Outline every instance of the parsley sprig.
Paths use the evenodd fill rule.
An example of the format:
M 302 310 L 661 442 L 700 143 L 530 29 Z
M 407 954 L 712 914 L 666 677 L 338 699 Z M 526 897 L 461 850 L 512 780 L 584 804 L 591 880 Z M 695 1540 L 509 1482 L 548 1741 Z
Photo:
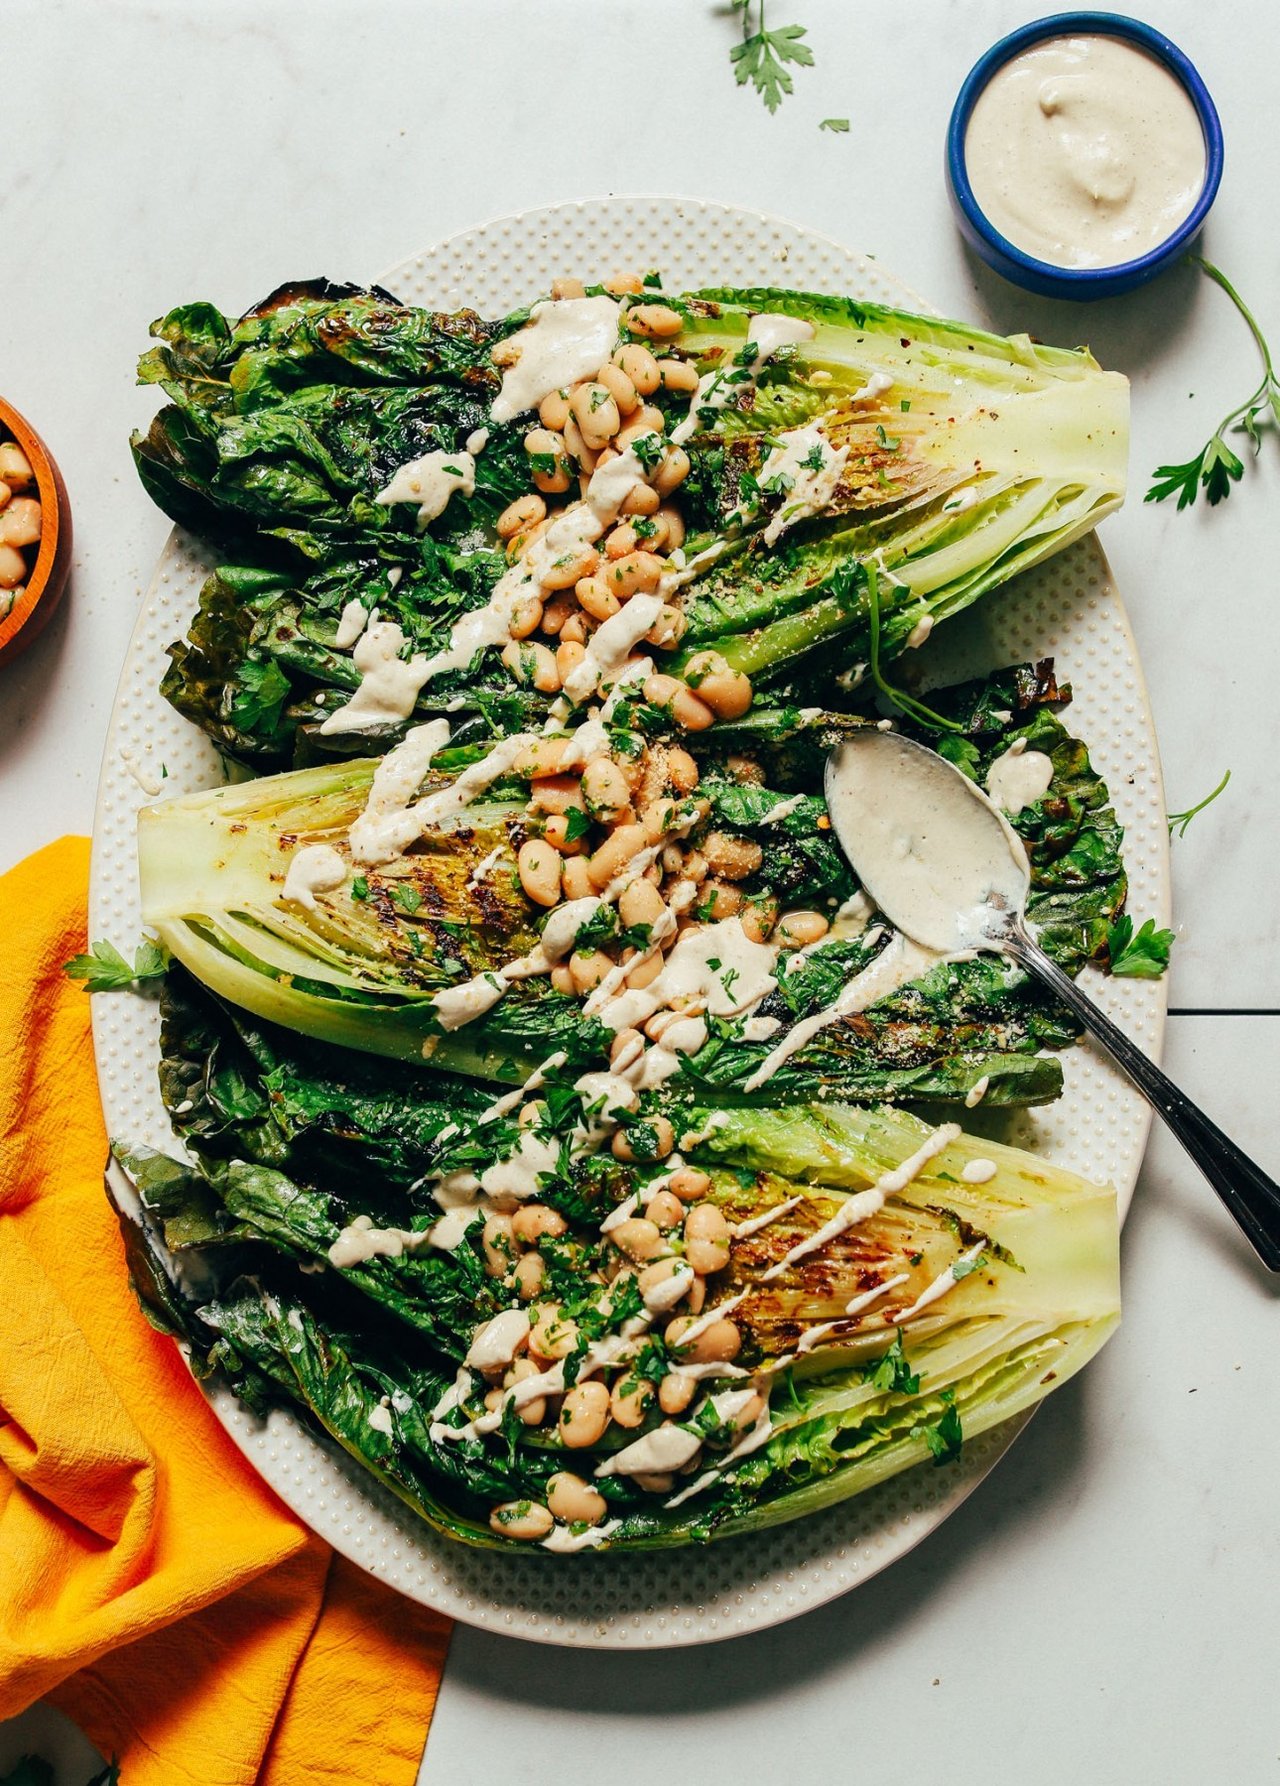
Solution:
M 1147 919 L 1135 933 L 1132 917 L 1122 913 L 1108 927 L 1107 943 L 1112 975 L 1158 979 L 1168 967 L 1171 948 L 1176 939 L 1171 929 L 1157 929 L 1153 919 Z
M 1245 432 L 1257 457 L 1263 426 L 1280 427 L 1280 382 L 1272 361 L 1271 351 L 1257 321 L 1228 278 L 1215 265 L 1194 254 L 1188 257 L 1224 290 L 1248 325 L 1263 362 L 1263 376 L 1255 391 L 1225 417 L 1200 453 L 1184 463 L 1159 466 L 1145 500 L 1158 502 L 1176 494 L 1178 511 L 1193 504 L 1201 487 L 1210 505 L 1215 505 L 1230 495 L 1232 482 L 1239 482 L 1245 468 L 1241 457 L 1226 443 L 1225 434 L 1233 428 Z
M 731 5 L 742 16 L 742 41 L 729 50 L 737 85 L 753 84 L 771 115 L 776 112 L 783 98 L 794 91 L 793 79 L 786 65 L 813 66 L 813 51 L 801 41 L 807 33 L 804 26 L 788 25 L 769 30 L 766 25 L 765 0 L 731 0 Z
M 1231 778 L 1231 772 L 1229 768 L 1214 789 L 1200 801 L 1185 811 L 1169 814 L 1167 820 L 1170 835 L 1184 836 L 1188 826 L 1195 817 L 1213 803 L 1226 788 Z
M 167 956 L 160 943 L 145 937 L 136 950 L 132 967 L 112 944 L 103 940 L 93 944 L 88 953 L 77 955 L 65 964 L 64 970 L 68 977 L 82 983 L 85 990 L 89 993 L 128 989 L 142 983 L 163 977 L 167 966 Z

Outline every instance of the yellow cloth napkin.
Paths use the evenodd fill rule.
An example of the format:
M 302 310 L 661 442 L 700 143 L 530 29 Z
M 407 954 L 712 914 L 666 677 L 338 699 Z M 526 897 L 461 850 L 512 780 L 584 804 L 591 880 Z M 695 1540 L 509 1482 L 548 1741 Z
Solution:
M 373 1581 L 310 1533 L 251 1470 L 204 1402 L 172 1342 L 148 1327 L 129 1290 L 118 1229 L 102 1188 L 107 1147 L 90 1046 L 88 997 L 62 975 L 62 963 L 84 947 L 88 842 L 68 837 L 0 877 L 0 1030 L 6 1058 L 0 1081 L 0 1719 L 48 1696 L 106 1753 L 121 1758 L 123 1786 L 326 1786 L 409 1786 L 415 1777 L 447 1647 L 449 1623 Z

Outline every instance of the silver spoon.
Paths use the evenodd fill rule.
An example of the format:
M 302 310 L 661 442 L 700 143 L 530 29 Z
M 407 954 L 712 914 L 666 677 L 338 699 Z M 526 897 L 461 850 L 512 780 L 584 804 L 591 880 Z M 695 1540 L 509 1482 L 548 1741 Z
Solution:
M 1238 1148 L 1099 1008 L 1042 950 L 1026 929 L 1025 906 L 1030 884 L 1028 861 L 1020 839 L 991 799 L 954 766 L 934 752 L 898 734 L 870 728 L 847 739 L 828 757 L 824 789 L 832 826 L 868 897 L 899 930 L 919 944 L 942 953 L 993 952 L 1005 955 L 1035 975 L 1067 1005 L 1145 1097 L 1196 1162 L 1269 1271 L 1280 1272 L 1280 1187 Z

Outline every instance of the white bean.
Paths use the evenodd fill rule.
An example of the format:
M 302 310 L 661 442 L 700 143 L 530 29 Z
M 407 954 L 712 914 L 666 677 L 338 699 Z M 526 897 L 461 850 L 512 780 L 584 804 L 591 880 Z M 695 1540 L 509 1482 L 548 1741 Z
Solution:
M 592 1379 L 572 1387 L 564 1397 L 559 1417 L 558 1428 L 562 1442 L 567 1448 L 581 1449 L 596 1445 L 603 1435 L 610 1420 L 610 1395 L 605 1383 Z
M 554 848 L 543 839 L 531 838 L 521 846 L 517 859 L 517 866 L 521 884 L 527 896 L 536 904 L 547 907 L 557 904 L 561 896 L 560 875 L 560 859 Z
M 547 1499 L 550 1510 L 559 1519 L 566 1523 L 593 1525 L 600 1523 L 607 1510 L 607 1503 L 602 1495 L 589 1483 L 572 1472 L 560 1471 L 549 1478 L 547 1485 Z
M 553 1515 L 548 1507 L 540 1503 L 524 1500 L 497 1505 L 490 1511 L 489 1522 L 491 1529 L 504 1536 L 529 1542 L 536 1542 L 548 1536 L 554 1525 Z

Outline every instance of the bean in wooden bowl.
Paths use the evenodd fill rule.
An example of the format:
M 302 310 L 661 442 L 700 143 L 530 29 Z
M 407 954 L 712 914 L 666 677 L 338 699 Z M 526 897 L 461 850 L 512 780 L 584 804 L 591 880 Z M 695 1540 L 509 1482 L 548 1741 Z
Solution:
M 52 616 L 65 590 L 71 562 L 72 534 L 70 506 L 61 473 L 38 434 L 15 409 L 0 399 L 0 663 L 6 662 L 33 641 Z

